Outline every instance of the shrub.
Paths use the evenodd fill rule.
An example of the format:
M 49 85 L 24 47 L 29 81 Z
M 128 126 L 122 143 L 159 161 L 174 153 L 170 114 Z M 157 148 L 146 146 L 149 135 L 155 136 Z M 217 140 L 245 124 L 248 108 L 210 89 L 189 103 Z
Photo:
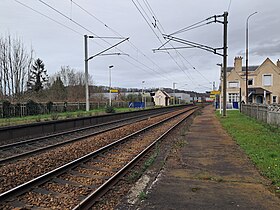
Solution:
M 35 119 L 37 123 L 38 122 L 41 122 L 42 118 L 41 120 L 41 115 L 37 115 Z
M 46 102 L 48 103 L 46 104 L 48 112 L 51 113 L 52 112 L 53 102 L 49 101 L 50 102 Z
M 37 103 L 32 100 L 28 100 L 27 105 L 26 103 L 27 113 L 29 115 L 37 115 L 39 112 L 39 107 L 38 103 Z
M 3 114 L 3 118 L 6 118 L 11 117 L 11 103 L 9 101 L 5 100 L 2 102 L 3 109 L 3 113 L 1 114 Z
M 18 103 L 16 104 L 15 105 L 15 117 L 17 117 L 21 116 L 21 105 L 22 104 Z
M 106 106 L 105 108 L 105 112 L 108 113 L 115 113 L 115 108 L 112 106 Z
M 66 116 L 67 119 L 73 118 L 73 114 L 69 113 L 67 113 Z
M 51 119 L 54 120 L 58 120 L 59 118 L 59 114 L 57 113 L 52 113 L 51 115 Z
M 84 113 L 82 112 L 78 112 L 77 115 L 77 117 L 84 117 Z

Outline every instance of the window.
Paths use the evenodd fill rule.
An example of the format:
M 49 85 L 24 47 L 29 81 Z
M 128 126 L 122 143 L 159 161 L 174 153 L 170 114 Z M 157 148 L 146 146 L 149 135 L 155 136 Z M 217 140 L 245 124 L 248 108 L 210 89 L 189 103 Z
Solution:
M 273 96 L 273 103 L 277 103 L 277 96 Z
M 272 84 L 272 75 L 266 74 L 267 75 L 263 75 L 263 86 L 271 86 Z
M 235 102 L 239 102 L 239 94 L 237 93 L 229 93 L 228 96 L 229 103 Z
M 228 82 L 228 87 L 231 88 L 238 88 L 239 86 L 239 82 L 237 81 L 232 81 Z
M 253 79 L 248 79 L 248 85 L 253 85 Z

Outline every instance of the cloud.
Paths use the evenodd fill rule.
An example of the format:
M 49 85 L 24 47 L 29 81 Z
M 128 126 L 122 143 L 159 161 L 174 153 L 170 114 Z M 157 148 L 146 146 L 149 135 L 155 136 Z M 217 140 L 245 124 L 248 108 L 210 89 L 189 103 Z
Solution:
M 277 40 L 277 41 L 261 44 L 257 46 L 252 47 L 250 50 L 250 54 L 258 56 L 271 56 L 280 55 L 280 40 Z

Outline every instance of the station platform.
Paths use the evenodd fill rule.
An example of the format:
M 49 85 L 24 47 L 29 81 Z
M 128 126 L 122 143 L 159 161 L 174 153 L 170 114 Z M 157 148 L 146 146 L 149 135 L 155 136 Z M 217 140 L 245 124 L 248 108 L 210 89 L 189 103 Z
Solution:
M 212 106 L 207 106 L 202 110 L 202 114 L 197 116 L 194 120 L 187 133 L 184 137 L 185 143 L 180 150 L 176 161 L 171 159 L 167 161 L 165 168 L 161 175 L 149 191 L 146 198 L 137 209 L 159 209 L 163 210 L 168 209 L 208 209 L 227 209 L 267 209 L 272 210 L 280 209 L 280 199 L 270 192 L 268 188 L 270 182 L 261 176 L 258 171 L 232 138 L 227 134 L 216 117 Z

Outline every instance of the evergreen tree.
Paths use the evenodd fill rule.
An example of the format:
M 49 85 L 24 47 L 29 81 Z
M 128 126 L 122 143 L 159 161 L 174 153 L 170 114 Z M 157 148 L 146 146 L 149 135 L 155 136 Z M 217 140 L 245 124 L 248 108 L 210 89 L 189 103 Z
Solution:
M 49 90 L 50 91 L 50 95 L 52 99 L 52 100 L 56 100 L 61 101 L 66 99 L 67 97 L 67 92 L 65 87 L 60 77 L 57 77 L 56 79 L 51 86 Z
M 38 92 L 43 89 L 43 86 L 46 82 L 47 84 L 48 79 L 47 70 L 46 71 L 45 66 L 43 62 L 43 61 L 38 58 L 34 63 L 30 72 L 30 75 L 28 84 L 29 88 L 33 91 Z

